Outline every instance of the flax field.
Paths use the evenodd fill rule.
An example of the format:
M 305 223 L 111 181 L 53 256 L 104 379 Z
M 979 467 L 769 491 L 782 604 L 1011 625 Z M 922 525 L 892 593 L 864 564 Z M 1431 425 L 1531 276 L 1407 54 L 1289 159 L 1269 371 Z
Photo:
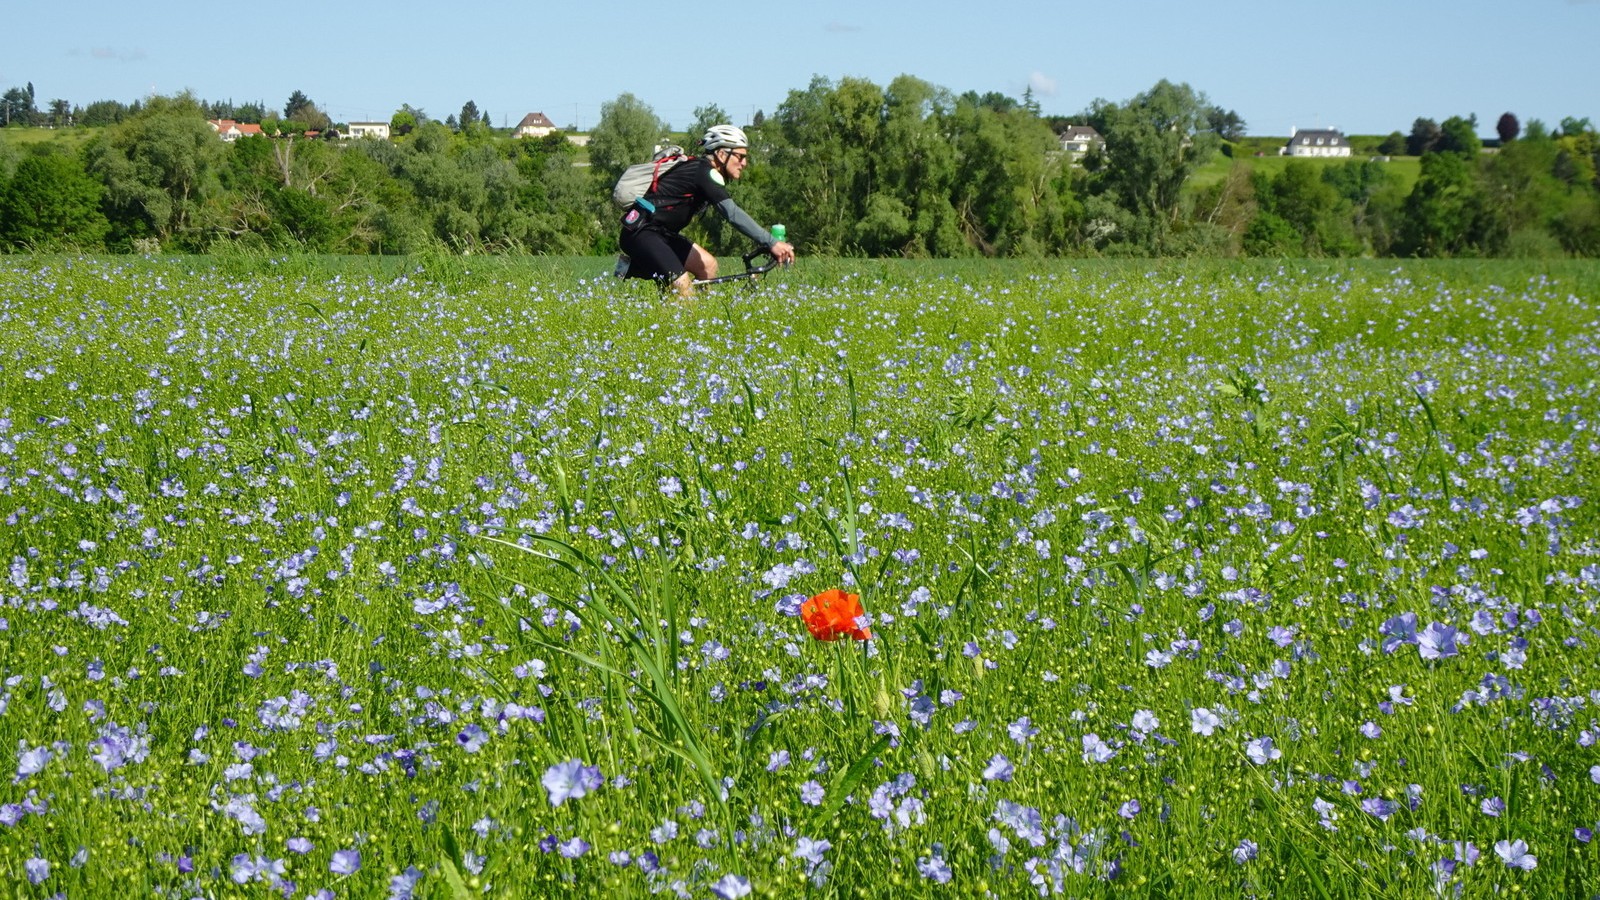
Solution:
M 1595 897 L 1600 885 L 1600 265 L 1418 262 L 865 264 L 817 260 L 682 305 L 602 276 L 605 260 L 519 266 L 457 259 L 380 264 L 0 256 L 0 894 L 27 898 L 912 897 Z M 801 619 L 802 605 L 831 590 L 858 598 L 864 613 L 820 641 Z

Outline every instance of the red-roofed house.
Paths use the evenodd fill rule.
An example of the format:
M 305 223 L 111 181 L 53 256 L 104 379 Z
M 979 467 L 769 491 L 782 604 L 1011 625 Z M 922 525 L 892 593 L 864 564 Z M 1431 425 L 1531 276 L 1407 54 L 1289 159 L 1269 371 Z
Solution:
M 233 120 L 223 119 L 208 120 L 208 124 L 212 127 L 225 142 L 232 142 L 241 137 L 265 134 L 259 125 L 251 123 L 240 123 Z

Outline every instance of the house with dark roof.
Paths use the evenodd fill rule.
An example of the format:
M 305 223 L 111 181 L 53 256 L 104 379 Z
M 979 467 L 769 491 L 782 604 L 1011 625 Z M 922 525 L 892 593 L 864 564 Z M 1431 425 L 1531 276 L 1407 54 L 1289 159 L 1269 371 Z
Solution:
M 1350 157 L 1353 151 L 1348 140 L 1338 129 L 1313 129 L 1301 130 L 1292 127 L 1290 139 L 1280 151 L 1280 155 L 1296 157 Z
M 544 137 L 557 129 L 554 123 L 542 112 L 530 112 L 521 119 L 512 136 L 517 138 L 528 137 Z
M 1104 146 L 1104 139 L 1094 127 L 1086 125 L 1070 125 L 1059 135 L 1060 149 L 1074 161 L 1080 160 L 1091 152 Z

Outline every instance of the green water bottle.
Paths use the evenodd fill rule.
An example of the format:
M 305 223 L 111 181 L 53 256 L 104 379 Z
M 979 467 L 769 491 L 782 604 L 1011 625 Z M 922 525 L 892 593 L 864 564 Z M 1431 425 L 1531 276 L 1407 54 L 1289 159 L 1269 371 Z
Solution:
M 782 224 L 775 224 L 771 226 L 770 232 L 771 236 L 775 242 L 786 242 L 786 227 Z

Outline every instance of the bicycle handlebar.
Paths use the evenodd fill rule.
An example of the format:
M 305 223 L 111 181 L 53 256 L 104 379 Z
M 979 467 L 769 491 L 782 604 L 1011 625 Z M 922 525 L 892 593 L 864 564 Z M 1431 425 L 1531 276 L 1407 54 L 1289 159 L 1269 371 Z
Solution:
M 693 285 L 698 286 L 731 282 L 753 278 L 770 271 L 778 265 L 778 259 L 768 248 L 759 247 L 744 254 L 741 258 L 745 266 L 745 271 L 736 274 L 720 276 L 715 278 L 694 280 Z M 753 266 L 751 261 L 761 256 L 768 256 L 768 262 L 759 266 Z

